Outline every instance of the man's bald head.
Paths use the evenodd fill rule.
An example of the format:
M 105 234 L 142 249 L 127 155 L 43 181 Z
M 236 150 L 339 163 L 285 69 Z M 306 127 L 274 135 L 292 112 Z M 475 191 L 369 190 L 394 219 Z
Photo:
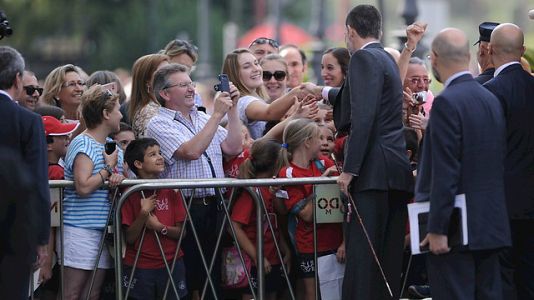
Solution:
M 470 57 L 469 48 L 469 44 L 466 35 L 461 30 L 454 28 L 446 28 L 441 31 L 432 42 L 432 50 L 439 60 L 440 60 L 445 64 L 452 64 L 460 66 L 468 66 Z
M 491 35 L 490 41 L 491 55 L 499 57 L 501 59 L 513 61 L 519 61 L 525 50 L 524 45 L 524 35 L 521 29 L 517 25 L 510 23 L 505 23 L 495 27 Z

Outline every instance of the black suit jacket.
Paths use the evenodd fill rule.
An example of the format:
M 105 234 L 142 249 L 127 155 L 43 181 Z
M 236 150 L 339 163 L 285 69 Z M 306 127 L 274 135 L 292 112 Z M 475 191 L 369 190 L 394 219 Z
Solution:
M 492 249 L 510 245 L 510 231 L 505 202 L 503 177 L 505 148 L 505 122 L 501 107 L 496 97 L 485 89 L 468 74 L 457 78 L 434 99 L 432 110 L 422 146 L 416 185 L 416 201 L 430 201 L 430 212 L 428 226 L 428 233 L 447 234 L 450 219 L 454 204 L 455 195 L 465 193 L 467 210 L 469 250 Z
M 47 149 L 42 120 L 38 115 L 21 107 L 4 95 L 0 93 L 0 118 L 4 125 L 0 127 L 0 162 L 2 166 L 0 173 L 0 177 L 4 185 L 0 191 L 0 221 L 2 228 L 0 232 L 1 238 L 0 255 L 11 255 L 26 256 L 30 261 L 35 259 L 35 246 L 48 244 L 50 228 L 50 201 L 48 179 Z
M 475 80 L 481 84 L 483 84 L 488 81 L 492 79 L 495 71 L 495 68 L 490 68 L 478 75 L 480 76 L 475 77 Z
M 334 121 L 338 130 L 350 132 L 345 148 L 344 171 L 359 176 L 353 185 L 357 191 L 372 190 L 395 190 L 413 192 L 413 178 L 408 161 L 403 131 L 402 116 L 402 86 L 397 65 L 393 59 L 382 47 L 379 43 L 373 43 L 357 51 L 351 56 L 348 74 L 344 84 L 341 89 L 332 89 L 329 93 L 329 100 L 334 106 Z
M 510 217 L 514 219 L 534 218 L 534 76 L 523 70 L 521 64 L 513 64 L 502 70 L 497 77 L 487 82 L 484 86 L 497 96 L 504 110 L 507 128 L 507 152 L 505 160 L 505 184 L 506 196 Z

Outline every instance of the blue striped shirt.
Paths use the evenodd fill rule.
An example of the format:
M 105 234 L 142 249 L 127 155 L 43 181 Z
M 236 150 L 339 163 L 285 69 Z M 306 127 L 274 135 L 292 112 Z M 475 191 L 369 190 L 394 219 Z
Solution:
M 65 188 L 65 197 L 63 201 L 64 209 L 64 225 L 96 230 L 102 230 L 105 228 L 108 214 L 111 206 L 108 196 L 109 193 L 107 189 L 98 189 L 87 197 L 82 197 L 76 193 L 76 190 L 72 188 Z M 65 180 L 74 180 L 74 175 L 73 171 L 75 158 L 80 154 L 86 155 L 90 158 L 94 165 L 92 175 L 97 174 L 99 170 L 103 169 L 105 165 L 104 156 L 103 158 L 104 145 L 85 134 L 80 134 L 71 141 L 65 159 Z M 123 173 L 123 152 L 119 147 L 118 162 L 116 169 L 119 173 Z

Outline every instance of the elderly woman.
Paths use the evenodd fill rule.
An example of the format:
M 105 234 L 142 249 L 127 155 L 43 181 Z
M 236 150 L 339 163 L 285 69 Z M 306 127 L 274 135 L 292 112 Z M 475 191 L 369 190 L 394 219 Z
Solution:
M 140 57 L 134 64 L 132 70 L 132 89 L 131 98 L 129 104 L 128 113 L 136 138 L 145 137 L 148 123 L 157 113 L 161 106 L 156 99 L 153 93 L 152 87 L 153 77 L 154 73 L 160 68 L 169 63 L 168 56 L 161 54 L 150 54 Z
M 41 100 L 44 104 L 52 105 L 60 107 L 65 111 L 65 122 L 78 122 L 80 118 L 78 111 L 81 101 L 81 97 L 86 87 L 86 82 L 82 79 L 82 75 L 79 68 L 71 64 L 60 66 L 51 71 L 45 80 L 43 94 Z
M 104 150 L 106 141 L 112 141 L 107 137 L 110 133 L 118 131 L 121 117 L 118 95 L 97 84 L 86 91 L 81 98 L 81 113 L 87 128 L 84 132 L 73 139 L 68 149 L 65 160 L 65 179 L 74 181 L 74 188 L 65 188 L 64 211 L 64 236 L 65 292 L 64 299 L 81 299 L 86 297 L 90 283 L 91 271 L 95 265 L 99 249 L 99 243 L 107 227 L 107 218 L 111 208 L 109 189 L 100 188 L 104 182 L 108 180 L 111 189 L 117 186 L 124 178 L 122 174 L 123 154 L 118 146 L 109 156 Z M 104 247 L 98 266 L 95 282 L 89 299 L 99 299 L 106 269 L 112 268 L 112 259 L 106 247 Z

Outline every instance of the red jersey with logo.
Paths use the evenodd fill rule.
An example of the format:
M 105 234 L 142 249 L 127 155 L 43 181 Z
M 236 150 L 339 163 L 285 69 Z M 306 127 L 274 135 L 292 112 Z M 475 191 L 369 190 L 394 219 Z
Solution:
M 342 228 L 341 224 L 317 224 L 317 251 L 320 252 L 335 250 L 341 245 L 343 239 L 342 232 Z M 298 219 L 295 236 L 297 251 L 302 254 L 314 253 L 313 238 L 313 223 L 306 222 L 299 218 Z M 319 169 L 315 162 L 311 160 L 309 169 L 302 168 L 292 163 L 288 166 L 283 167 L 278 174 L 280 178 L 316 177 L 322 176 L 323 170 Z M 298 186 L 286 186 L 283 188 L 287 191 L 289 199 L 283 201 L 289 211 L 299 202 L 313 193 L 313 185 L 300 185 Z M 326 169 L 334 165 L 334 162 L 325 156 L 320 156 L 318 159 Z
M 257 220 L 255 203 L 248 192 L 242 191 L 232 208 L 231 219 L 243 225 L 242 228 L 251 242 L 256 246 L 256 224 Z M 263 231 L 264 255 L 271 265 L 275 265 L 280 264 L 280 260 L 278 256 L 271 232 L 264 214 Z M 270 192 L 268 187 L 259 187 L 263 199 L 275 234 L 274 238 L 278 241 L 280 240 L 279 233 L 277 226 L 277 218 L 274 209 L 274 195 Z
M 155 191 L 151 190 L 144 191 L 144 196 L 148 198 L 154 193 L 157 195 L 156 206 L 152 212 L 158 219 L 163 224 L 167 226 L 174 226 L 179 222 L 184 222 L 186 214 L 180 194 L 169 189 Z M 153 230 L 147 229 L 145 235 L 138 262 L 137 267 L 144 269 L 157 269 L 165 267 Z M 129 197 L 123 205 L 121 211 L 123 225 L 130 226 L 136 219 L 139 215 L 141 208 L 141 192 L 137 192 Z M 178 241 L 158 233 L 167 261 L 172 261 Z M 141 235 L 134 245 L 130 244 L 127 245 L 124 263 L 129 266 L 133 266 Z M 180 249 L 178 256 L 184 255 Z
M 250 155 L 249 149 L 244 149 L 244 151 L 242 152 L 237 156 L 228 161 L 224 160 L 223 163 L 223 169 L 226 177 L 233 178 L 238 178 L 239 172 L 239 168 L 240 166 Z

